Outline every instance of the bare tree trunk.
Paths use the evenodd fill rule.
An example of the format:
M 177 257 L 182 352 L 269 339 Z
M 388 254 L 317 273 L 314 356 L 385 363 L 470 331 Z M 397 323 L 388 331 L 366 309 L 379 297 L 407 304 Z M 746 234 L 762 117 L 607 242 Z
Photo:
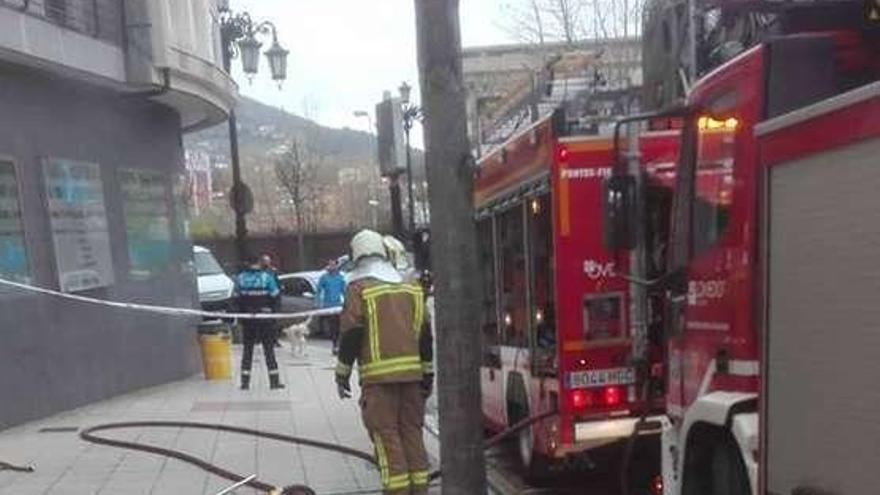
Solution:
M 305 228 L 304 215 L 302 211 L 302 205 L 297 205 L 296 213 L 297 231 L 297 260 L 298 270 L 303 271 L 307 269 L 306 265 L 305 244 Z
M 475 224 L 473 220 L 473 162 L 467 137 L 467 119 L 462 71 L 458 0 L 414 0 L 415 5 L 422 100 L 425 117 L 424 128 L 432 219 L 431 224 L 434 245 L 431 249 L 436 276 L 438 398 L 440 414 L 441 468 L 444 473 L 442 491 L 445 495 L 477 494 L 486 492 L 485 458 L 482 445 L 483 439 L 479 369 L 481 360 L 480 333 L 475 325 L 479 318 L 480 287 Z

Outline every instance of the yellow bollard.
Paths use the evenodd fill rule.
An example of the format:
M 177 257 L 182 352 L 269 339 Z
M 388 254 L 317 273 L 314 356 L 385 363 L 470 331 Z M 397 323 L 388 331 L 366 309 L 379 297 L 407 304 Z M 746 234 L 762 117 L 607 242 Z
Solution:
M 199 341 L 203 364 L 205 378 L 209 380 L 217 380 L 230 379 L 232 375 L 231 341 L 229 335 L 225 333 L 219 334 L 205 334 L 199 335 Z

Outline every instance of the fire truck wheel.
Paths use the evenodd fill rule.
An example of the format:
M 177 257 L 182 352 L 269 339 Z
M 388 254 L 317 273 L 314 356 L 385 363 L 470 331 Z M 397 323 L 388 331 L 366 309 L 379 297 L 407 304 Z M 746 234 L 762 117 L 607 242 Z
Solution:
M 712 495 L 751 495 L 750 484 L 744 463 L 740 455 L 739 449 L 733 438 L 728 433 L 717 443 L 713 451 L 711 471 L 712 475 Z

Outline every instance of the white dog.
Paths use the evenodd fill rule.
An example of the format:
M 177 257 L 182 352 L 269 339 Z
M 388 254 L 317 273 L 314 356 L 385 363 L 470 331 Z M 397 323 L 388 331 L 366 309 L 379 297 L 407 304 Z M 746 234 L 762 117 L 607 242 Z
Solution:
M 286 328 L 285 331 L 290 341 L 292 354 L 299 357 L 303 357 L 307 356 L 308 352 L 307 340 L 310 332 L 309 328 L 312 321 L 312 315 L 309 315 L 306 319 L 298 323 L 293 324 Z

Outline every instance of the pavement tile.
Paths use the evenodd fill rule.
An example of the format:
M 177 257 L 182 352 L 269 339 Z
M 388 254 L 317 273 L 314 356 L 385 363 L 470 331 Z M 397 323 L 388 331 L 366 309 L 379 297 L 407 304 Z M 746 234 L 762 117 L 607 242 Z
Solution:
M 0 494 L 20 495 L 135 494 L 198 494 L 213 495 L 232 483 L 181 461 L 147 453 L 89 444 L 79 439 L 77 432 L 39 433 L 39 428 L 71 426 L 81 429 L 102 423 L 124 421 L 186 421 L 217 423 L 264 430 L 336 443 L 371 452 L 372 447 L 361 422 L 360 411 L 355 400 L 342 401 L 338 399 L 333 379 L 333 361 L 327 341 L 312 341 L 309 360 L 296 360 L 286 355 L 288 349 L 279 349 L 282 377 L 288 388 L 278 391 L 270 391 L 261 353 L 255 355 L 254 373 L 251 391 L 238 390 L 236 380 L 209 382 L 199 377 L 145 389 L 0 432 L 0 459 L 21 464 L 36 463 L 37 472 L 30 474 L 0 472 Z M 330 452 L 232 433 L 171 427 L 167 428 L 138 428 L 104 431 L 99 435 L 175 449 L 203 458 L 225 469 L 244 475 L 256 473 L 261 480 L 281 486 L 294 483 L 307 483 L 322 493 L 339 493 L 378 488 L 378 475 L 371 463 Z M 236 495 L 258 493 L 252 488 L 237 490 Z

